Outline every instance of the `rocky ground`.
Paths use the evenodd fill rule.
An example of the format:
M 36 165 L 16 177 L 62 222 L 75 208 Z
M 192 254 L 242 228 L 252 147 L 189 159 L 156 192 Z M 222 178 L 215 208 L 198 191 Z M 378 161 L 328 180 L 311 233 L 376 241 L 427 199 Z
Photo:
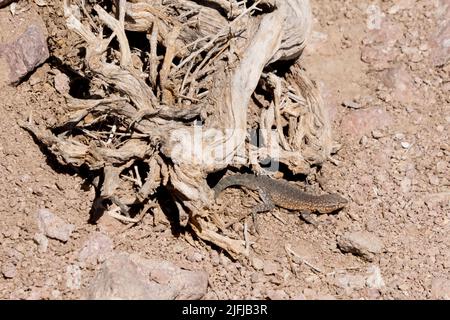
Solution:
M 74 170 L 60 167 L 17 123 L 31 117 L 36 123 L 51 125 L 64 110 L 65 102 L 63 95 L 75 85 L 80 93 L 84 83 L 59 64 L 78 60 L 70 46 L 77 40 L 65 29 L 61 1 L 19 1 L 0 10 L 0 194 L 0 299 L 72 299 L 104 297 L 222 299 L 450 299 L 450 76 L 450 0 L 406 0 L 392 1 L 312 0 L 315 21 L 311 44 L 305 52 L 302 65 L 319 86 L 333 121 L 335 139 L 343 146 L 332 163 L 326 163 L 321 171 L 307 178 L 307 189 L 315 193 L 338 192 L 350 200 L 350 205 L 338 214 L 317 216 L 311 225 L 284 210 L 259 215 L 260 236 L 252 235 L 254 253 L 249 260 L 234 261 L 220 250 L 193 238 L 189 232 L 176 232 L 166 217 L 146 216 L 141 223 L 131 228 L 108 216 L 103 216 L 97 224 L 87 223 L 95 191 Z M 218 200 L 217 211 L 222 214 L 249 209 L 256 202 L 240 189 L 228 189 Z M 233 233 L 242 234 L 242 225 L 234 224 Z M 21 79 L 17 87 L 6 84 Z M 0 8 L 10 1 L 0 0 Z

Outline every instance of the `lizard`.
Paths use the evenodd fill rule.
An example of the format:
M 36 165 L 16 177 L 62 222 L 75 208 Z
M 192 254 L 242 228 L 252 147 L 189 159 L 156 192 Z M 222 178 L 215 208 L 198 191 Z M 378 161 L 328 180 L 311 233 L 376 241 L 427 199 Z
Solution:
M 271 211 L 276 206 L 291 210 L 299 211 L 308 222 L 309 213 L 316 212 L 325 214 L 333 212 L 343 208 L 348 204 L 348 200 L 337 194 L 312 195 L 304 192 L 298 187 L 286 181 L 278 180 L 273 179 L 266 175 L 259 176 L 252 174 L 237 174 L 222 179 L 213 187 L 216 199 L 222 191 L 231 186 L 243 186 L 247 188 L 258 192 L 263 203 L 256 206 L 252 211 L 254 220 L 256 213 Z

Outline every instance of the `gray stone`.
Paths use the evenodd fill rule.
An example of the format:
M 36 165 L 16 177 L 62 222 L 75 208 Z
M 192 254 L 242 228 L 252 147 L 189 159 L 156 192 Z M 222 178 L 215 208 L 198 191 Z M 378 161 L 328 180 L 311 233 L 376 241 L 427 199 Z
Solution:
M 68 94 L 70 89 L 70 80 L 68 76 L 58 70 L 55 71 L 56 74 L 54 78 L 54 84 L 55 88 L 59 93 L 64 94 Z
M 38 227 L 40 232 L 50 238 L 59 240 L 63 242 L 67 242 L 75 228 L 74 225 L 66 222 L 62 219 L 54 214 L 50 211 L 46 209 L 40 209 L 37 214 L 37 221 Z
M 68 265 L 66 269 L 66 287 L 71 290 L 77 290 L 81 288 L 81 282 L 82 280 L 81 275 L 81 268 L 77 265 Z
M 431 37 L 429 45 L 430 46 L 431 58 L 433 65 L 438 66 L 442 66 L 446 64 L 450 59 L 450 6 L 447 0 L 446 4 L 442 3 L 442 7 L 447 7 L 437 19 L 438 24 L 440 27 L 437 33 Z
M 381 240 L 376 236 L 368 232 L 364 231 L 358 232 L 348 232 L 343 235 L 338 241 L 338 247 L 342 250 L 340 251 L 351 253 L 361 257 L 369 261 L 372 261 L 375 254 L 381 253 L 383 248 L 383 244 Z
M 278 264 L 273 261 L 266 261 L 265 263 L 264 261 L 263 271 L 265 275 L 274 275 L 278 273 L 279 269 L 279 268 Z
M 42 233 L 36 233 L 33 239 L 34 241 L 38 246 L 38 250 L 40 253 L 44 253 L 47 251 L 48 247 L 48 238 Z
M 251 262 L 252 262 L 252 266 L 253 266 L 255 270 L 262 270 L 264 268 L 264 264 L 263 260 L 259 259 L 261 258 L 256 257 L 252 257 Z
M 99 262 L 103 262 L 111 253 L 113 250 L 113 242 L 109 236 L 100 232 L 93 232 L 89 239 L 85 243 L 80 251 L 78 256 L 78 260 L 83 263 L 91 264 L 95 264 Z

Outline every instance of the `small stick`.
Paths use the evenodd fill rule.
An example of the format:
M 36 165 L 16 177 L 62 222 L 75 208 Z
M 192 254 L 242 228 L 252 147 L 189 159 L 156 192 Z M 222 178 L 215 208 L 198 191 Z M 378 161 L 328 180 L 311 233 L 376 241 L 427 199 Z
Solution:
M 106 211 L 106 214 L 118 220 L 128 223 L 136 223 L 140 221 L 140 219 L 138 218 L 132 218 L 124 216 L 119 214 L 118 211 L 121 211 L 120 207 L 112 210 Z
M 291 249 L 290 244 L 286 244 L 285 247 L 285 249 L 287 253 L 292 255 L 299 259 L 300 261 L 309 267 L 313 270 L 319 273 L 323 273 L 323 271 L 310 263 Z
M 165 40 L 166 51 L 162 67 L 160 71 L 160 87 L 162 91 L 162 99 L 163 103 L 167 104 L 171 104 L 170 98 L 171 94 L 169 90 L 167 90 L 168 85 L 167 84 L 168 77 L 170 73 L 170 69 L 172 65 L 172 62 L 176 54 L 176 47 L 175 43 L 180 33 L 181 29 L 180 27 L 174 27 Z
M 140 187 L 142 187 L 142 180 L 139 173 L 138 167 L 135 164 L 134 169 L 135 173 L 137 182 L 137 185 Z
M 246 221 L 244 224 L 244 234 L 245 248 L 247 252 L 249 252 L 250 244 L 249 240 L 248 227 Z
M 150 63 L 149 70 L 149 78 L 152 88 L 154 89 L 156 88 L 157 74 L 157 70 L 159 62 L 159 60 L 157 54 L 157 45 L 158 29 L 158 25 L 156 21 L 154 21 L 152 27 L 152 31 L 151 35 L 149 39 L 150 43 L 150 52 L 149 65 Z

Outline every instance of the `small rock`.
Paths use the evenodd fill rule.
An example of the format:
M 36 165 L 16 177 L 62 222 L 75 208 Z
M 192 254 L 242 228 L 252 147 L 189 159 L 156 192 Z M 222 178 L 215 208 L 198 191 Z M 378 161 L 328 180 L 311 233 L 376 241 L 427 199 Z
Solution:
M 411 145 L 409 142 L 403 141 L 402 140 L 401 145 L 403 149 L 408 149 L 412 146 Z
M 394 135 L 394 139 L 398 141 L 400 141 L 404 139 L 405 137 L 406 136 L 402 133 L 397 133 Z
M 338 241 L 338 246 L 342 251 L 354 254 L 360 256 L 365 259 L 369 261 L 373 260 L 375 254 L 381 253 L 383 248 L 383 244 L 381 240 L 376 236 L 368 232 L 364 231 L 358 232 L 348 232 L 343 235 Z
M 136 255 L 131 255 L 124 253 L 121 253 L 108 257 L 105 261 L 102 268 L 92 282 L 88 290 L 87 295 L 88 299 L 148 299 L 152 300 L 159 299 L 201 299 L 206 293 L 208 282 L 208 276 L 206 272 L 202 271 L 192 271 L 184 270 L 167 261 L 161 261 L 145 259 Z
M 392 121 L 392 117 L 385 111 L 381 108 L 369 108 L 367 109 L 362 109 L 353 111 L 345 116 L 342 120 L 341 127 L 343 132 L 348 135 L 353 136 L 358 139 L 362 136 L 372 132 L 373 130 L 377 129 L 379 130 L 385 127 L 390 125 Z
M 403 193 L 409 193 L 411 190 L 412 184 L 412 180 L 410 178 L 406 177 L 405 178 L 404 177 L 400 183 L 400 189 L 402 192 Z
M 20 36 L 14 42 L 5 44 L 0 44 L 0 60 L 5 61 L 9 69 L 8 76 L 9 83 L 16 83 L 34 69 L 45 61 L 49 57 L 49 53 L 46 40 L 46 37 L 43 30 L 38 25 L 30 25 L 24 33 Z
M 187 255 L 186 258 L 187 260 L 193 262 L 197 262 L 197 263 L 202 261 L 204 257 L 203 256 L 200 252 L 196 251 L 194 251 Z
M 361 107 L 361 105 L 353 101 L 349 100 L 342 102 L 342 104 L 343 106 L 354 109 L 360 109 Z
M 184 246 L 180 244 L 177 244 L 173 247 L 173 251 L 177 254 L 179 254 L 183 252 L 184 250 Z
M 364 276 L 360 275 L 342 274 L 340 274 L 335 277 L 336 283 L 336 285 L 344 289 L 348 289 L 352 290 L 354 289 L 358 290 L 364 288 L 366 280 Z
M 366 146 L 368 142 L 368 139 L 366 135 L 363 135 L 361 138 L 359 143 L 363 146 Z
M 61 293 L 60 291 L 55 289 L 56 290 L 52 290 L 51 292 L 51 296 L 54 300 L 55 299 L 61 300 Z
M 304 294 L 300 293 L 301 294 L 298 294 L 291 299 L 293 300 L 306 300 L 306 298 Z
M 44 234 L 40 233 L 36 233 L 33 239 L 38 246 L 38 250 L 40 253 L 44 253 L 47 251 L 48 247 L 48 239 Z
M 263 269 L 264 267 L 264 263 L 261 259 L 257 257 L 253 257 L 252 260 L 252 266 L 256 269 L 254 270 L 258 270 L 258 271 Z
M 431 294 L 433 299 L 443 299 L 450 300 L 450 279 L 442 278 L 434 278 L 432 281 L 431 290 Z
M 273 261 L 266 261 L 265 263 L 264 261 L 263 271 L 265 275 L 273 275 L 278 273 L 279 269 L 278 264 Z
M 435 186 L 439 186 L 440 182 L 438 177 L 435 175 L 431 174 L 430 176 L 429 174 L 429 181 L 431 185 Z
M 70 89 L 70 80 L 67 75 L 57 70 L 56 74 L 54 78 L 54 84 L 55 88 L 59 93 L 64 94 L 68 94 Z
M 212 265 L 216 267 L 217 266 L 220 264 L 220 257 L 217 251 L 216 250 L 212 250 L 210 253 L 210 258 Z
M 15 265 L 12 262 L 8 261 L 2 264 L 2 273 L 5 278 L 10 279 L 14 278 L 17 274 L 17 270 Z
M 75 228 L 73 224 L 66 223 L 64 220 L 54 214 L 50 211 L 46 209 L 40 209 L 37 214 L 37 222 L 40 232 L 51 238 L 59 240 L 63 242 L 67 242 Z
M 113 250 L 113 242 L 109 236 L 100 232 L 93 232 L 89 238 L 84 244 L 78 255 L 78 261 L 89 264 L 94 265 L 102 262 L 110 255 Z
M 372 300 L 377 299 L 380 297 L 380 291 L 377 289 L 367 289 L 367 294 L 368 298 Z
M 81 270 L 79 266 L 77 265 L 68 265 L 66 269 L 66 287 L 71 290 L 79 290 L 81 287 Z
M 447 23 L 444 23 L 439 32 L 432 37 L 429 44 L 431 53 L 431 59 L 434 66 L 442 66 L 446 64 L 450 59 L 450 19 L 446 18 Z
M 260 273 L 256 272 L 251 275 L 251 282 L 254 283 L 259 283 L 264 282 L 265 277 Z
M 374 266 L 370 266 L 367 270 L 368 276 L 366 280 L 366 284 L 368 288 L 375 289 L 380 289 L 384 287 L 385 285 L 384 281 L 382 277 L 380 268 L 377 266 L 372 265 Z
M 448 162 L 444 161 L 440 160 L 442 161 L 438 161 L 438 163 L 436 165 L 436 169 L 438 173 L 443 173 L 448 171 L 446 170 L 449 170 L 448 166 Z
M 289 295 L 283 290 L 279 289 L 275 290 L 269 290 L 266 295 L 270 300 L 285 300 L 289 299 Z
M 372 137 L 375 139 L 379 139 L 383 137 L 384 135 L 382 131 L 378 130 L 373 130 L 372 133 Z

